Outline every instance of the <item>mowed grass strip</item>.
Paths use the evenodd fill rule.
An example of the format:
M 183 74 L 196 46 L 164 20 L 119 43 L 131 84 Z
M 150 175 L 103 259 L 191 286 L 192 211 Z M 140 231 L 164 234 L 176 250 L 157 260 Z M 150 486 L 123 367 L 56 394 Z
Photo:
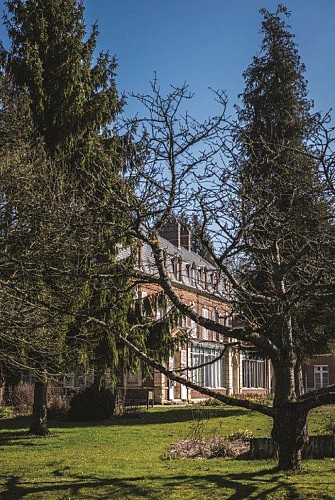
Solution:
M 76 424 L 64 422 L 51 422 L 52 436 L 45 438 L 32 438 L 25 433 L 30 419 L 22 418 L 0 421 L 1 499 L 138 499 L 143 498 L 180 500 L 199 499 L 233 499 L 256 498 L 281 499 L 335 499 L 335 460 L 329 459 L 304 461 L 305 472 L 298 475 L 279 473 L 273 460 L 262 460 L 253 461 L 216 459 L 208 460 L 166 460 L 162 458 L 169 444 L 181 439 L 227 435 L 240 429 L 252 431 L 255 436 L 268 436 L 271 429 L 271 419 L 253 412 L 229 407 L 197 408 L 160 407 L 145 412 L 139 418 L 117 419 L 99 424 Z M 324 433 L 331 419 L 335 417 L 335 407 L 328 407 L 311 413 L 309 421 L 310 433 Z

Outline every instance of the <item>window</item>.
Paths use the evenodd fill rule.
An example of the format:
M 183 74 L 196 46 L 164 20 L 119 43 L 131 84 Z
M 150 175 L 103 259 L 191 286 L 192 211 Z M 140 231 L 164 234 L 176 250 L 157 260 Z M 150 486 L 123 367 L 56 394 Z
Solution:
M 206 365 L 192 371 L 192 378 L 194 382 L 205 387 L 217 388 L 221 388 L 225 387 L 225 364 L 223 358 L 215 362 Z M 191 353 L 191 366 L 195 367 L 212 361 L 219 356 L 222 351 L 216 349 L 198 346 L 192 346 Z
M 225 314 L 227 315 L 225 315 L 223 324 L 227 327 L 232 327 L 232 317 L 228 315 L 228 313 Z
M 174 257 L 172 260 L 172 266 L 173 274 L 177 281 L 181 281 L 181 274 L 182 262 L 180 258 L 178 257 Z
M 74 375 L 64 375 L 63 380 L 63 387 L 66 389 L 71 389 L 75 388 L 75 382 Z
M 224 324 L 223 322 L 223 318 L 220 314 L 218 310 L 219 309 L 213 309 L 211 315 L 211 319 L 218 324 Z M 213 340 L 215 340 L 219 342 L 223 342 L 224 338 L 225 337 L 221 334 L 213 331 L 212 334 L 213 336 Z
M 180 315 L 177 322 L 178 326 L 183 327 L 181 328 L 186 328 L 187 324 L 187 317 L 184 315 Z
M 202 337 L 204 340 L 208 340 L 208 329 L 207 329 L 204 327 L 202 327 Z M 202 316 L 207 319 L 208 319 L 208 309 L 206 308 L 202 308 Z
M 248 388 L 265 388 L 266 374 L 266 365 L 265 360 L 259 359 L 254 359 L 245 354 L 242 360 L 242 380 L 243 387 Z
M 315 365 L 314 368 L 314 388 L 317 389 L 325 387 L 329 385 L 329 376 L 328 365 Z
M 196 338 L 197 336 L 197 327 L 196 323 L 192 320 L 190 322 L 190 333 L 191 337 Z
M 206 268 L 204 268 L 203 273 L 203 277 L 202 284 L 204 289 L 207 290 L 208 280 L 207 272 L 208 274 L 208 272 Z
M 193 262 L 191 269 L 191 286 L 195 286 L 195 282 L 196 268 L 194 263 Z
M 218 276 L 216 272 L 212 272 L 210 276 L 210 283 L 213 290 L 216 291 L 218 286 Z
M 34 384 L 35 382 L 35 377 L 31 374 L 21 374 L 21 382 L 22 382 L 30 384 Z
M 142 383 L 142 379 L 140 371 L 135 373 L 129 373 L 127 377 L 127 384 L 129 385 L 136 386 L 140 386 Z
M 78 389 L 88 387 L 93 383 L 94 379 L 94 375 L 93 371 L 91 372 L 86 373 L 79 371 L 76 373 L 72 373 L 64 375 L 63 380 L 63 385 L 64 389 Z

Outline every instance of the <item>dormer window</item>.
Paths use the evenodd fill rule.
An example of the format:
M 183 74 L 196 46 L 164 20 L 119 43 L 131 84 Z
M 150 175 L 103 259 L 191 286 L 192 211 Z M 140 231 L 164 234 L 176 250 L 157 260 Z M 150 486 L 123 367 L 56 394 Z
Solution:
M 181 266 L 182 262 L 180 257 L 174 257 L 172 260 L 172 268 L 174 277 L 177 281 L 181 281 Z
M 217 290 L 218 282 L 218 277 L 217 272 L 213 272 L 212 274 L 211 272 L 211 285 L 213 289 L 213 290 Z
M 204 268 L 203 273 L 203 287 L 206 291 L 207 290 L 208 280 L 208 273 L 207 268 Z
M 224 286 L 225 292 L 229 294 L 230 292 L 231 294 L 232 288 L 231 284 L 228 279 L 225 279 L 224 282 Z
M 194 263 L 193 262 L 191 269 L 191 285 L 194 286 L 195 286 L 195 282 L 196 268 Z

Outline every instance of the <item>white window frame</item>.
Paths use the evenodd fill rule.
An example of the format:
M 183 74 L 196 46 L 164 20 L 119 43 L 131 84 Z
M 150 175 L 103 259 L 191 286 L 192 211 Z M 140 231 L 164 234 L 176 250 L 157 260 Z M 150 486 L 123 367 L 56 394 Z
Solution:
M 226 387 L 225 380 L 225 361 L 223 357 L 221 359 L 200 368 L 191 371 L 192 380 L 202 386 L 215 389 L 221 389 Z M 197 345 L 192 345 L 191 350 L 191 366 L 195 367 L 208 362 L 218 357 L 221 351 L 210 347 L 205 347 Z
M 253 358 L 244 353 L 242 360 L 242 384 L 243 388 L 250 389 L 266 389 L 266 359 L 261 359 Z
M 204 327 L 202 327 L 202 337 L 204 340 L 208 340 L 209 334 L 208 329 Z M 209 318 L 209 312 L 207 308 L 206 307 L 202 307 L 202 316 L 207 319 Z
M 314 375 L 314 389 L 318 389 L 329 386 L 329 366 L 327 365 L 314 365 L 314 371 L 313 369 Z M 318 382 L 317 380 L 318 376 L 320 376 Z

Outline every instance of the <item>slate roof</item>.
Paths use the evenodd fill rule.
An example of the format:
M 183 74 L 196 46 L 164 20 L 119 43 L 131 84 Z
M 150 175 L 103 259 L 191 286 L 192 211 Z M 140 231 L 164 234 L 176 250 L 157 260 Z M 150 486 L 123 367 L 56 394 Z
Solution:
M 161 245 L 167 256 L 166 263 L 169 276 L 172 282 L 189 287 L 193 288 L 201 292 L 213 293 L 222 297 L 225 293 L 223 282 L 218 281 L 218 273 L 217 268 L 203 258 L 198 254 L 183 247 L 177 247 L 167 240 L 159 236 Z M 142 247 L 141 264 L 140 270 L 152 276 L 158 276 L 158 272 L 156 267 L 150 246 L 144 243 Z M 178 280 L 173 271 L 173 260 L 178 259 L 181 268 L 178 274 L 179 278 Z M 207 273 L 206 280 L 198 278 L 198 272 Z M 219 283 L 214 287 L 215 280 Z M 192 272 L 194 273 L 192 279 Z

